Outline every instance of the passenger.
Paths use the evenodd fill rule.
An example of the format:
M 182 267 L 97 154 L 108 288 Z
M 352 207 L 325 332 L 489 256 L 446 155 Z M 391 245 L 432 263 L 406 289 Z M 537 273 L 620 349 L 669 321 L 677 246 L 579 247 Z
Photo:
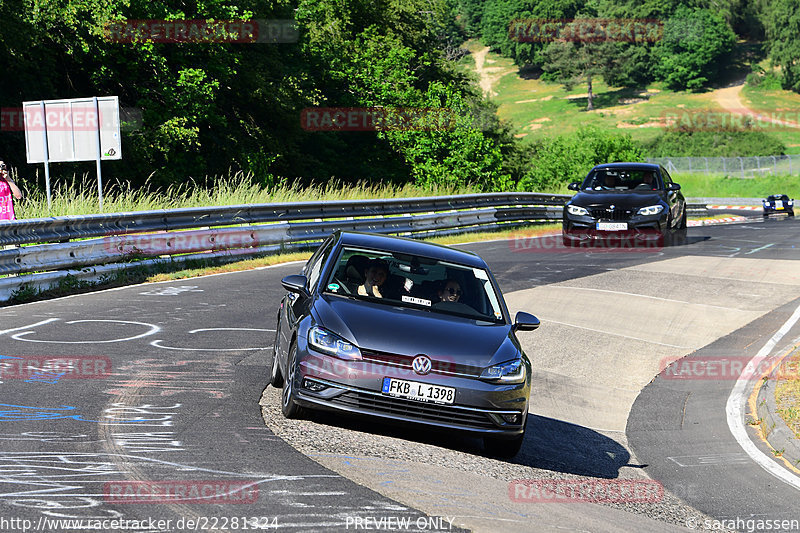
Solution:
M 457 281 L 451 279 L 447 279 L 445 283 L 443 288 L 438 291 L 438 295 L 441 302 L 458 302 L 462 293 L 461 287 Z
M 379 298 L 384 298 L 379 289 L 386 280 L 388 276 L 388 263 L 380 259 L 372 259 L 369 263 L 365 271 L 363 284 L 359 286 L 357 290 L 359 295 L 366 296 L 371 296 Z

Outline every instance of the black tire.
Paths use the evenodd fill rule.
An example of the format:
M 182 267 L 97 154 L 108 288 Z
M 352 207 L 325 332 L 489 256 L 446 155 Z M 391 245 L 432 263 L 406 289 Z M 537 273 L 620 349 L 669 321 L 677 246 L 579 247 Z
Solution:
M 276 388 L 282 388 L 284 379 L 281 372 L 278 360 L 278 351 L 280 331 L 280 319 L 276 323 L 276 333 L 273 348 L 273 357 L 271 367 L 269 384 Z
M 276 388 L 282 388 L 284 381 L 279 365 L 278 361 L 277 344 L 276 345 L 273 350 L 273 357 L 270 376 L 270 385 Z
M 487 454 L 491 456 L 508 459 L 513 458 L 520 451 L 524 438 L 524 434 L 512 439 L 503 439 L 487 437 L 484 437 L 484 449 Z
M 672 238 L 672 245 L 680 246 L 686 244 L 687 240 L 687 214 L 685 208 L 684 210 L 677 228 L 674 232 Z
M 305 410 L 295 402 L 296 389 L 296 375 L 297 363 L 296 359 L 297 353 L 297 346 L 294 341 L 290 348 L 287 360 L 287 375 L 284 380 L 283 385 L 281 403 L 281 410 L 285 418 L 292 419 L 301 417 Z
M 567 238 L 567 237 L 562 235 L 562 241 L 563 245 L 565 248 L 569 248 L 573 247 L 573 243 L 572 239 Z
M 789 211 L 788 214 L 789 217 L 794 217 L 794 214 L 793 210 L 791 211 Z
M 665 247 L 672 245 L 672 238 L 673 232 L 668 226 L 661 231 L 661 236 L 662 246 Z

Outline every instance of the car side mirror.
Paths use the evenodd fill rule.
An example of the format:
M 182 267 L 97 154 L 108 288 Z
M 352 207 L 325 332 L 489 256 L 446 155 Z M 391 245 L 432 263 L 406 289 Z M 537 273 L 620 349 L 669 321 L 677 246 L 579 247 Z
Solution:
M 677 191 L 681 189 L 681 186 L 678 184 L 673 182 L 669 184 L 668 183 L 667 190 L 672 191 Z
M 568 190 L 579 191 L 580 186 L 580 182 L 573 182 L 568 185 Z
M 516 314 L 514 323 L 512 327 L 513 331 L 531 331 L 537 329 L 540 324 L 540 320 L 532 314 L 520 311 Z
M 306 277 L 302 275 L 291 275 L 284 277 L 281 281 L 282 286 L 288 291 L 299 294 L 305 297 L 309 297 L 310 294 L 306 286 L 308 281 Z

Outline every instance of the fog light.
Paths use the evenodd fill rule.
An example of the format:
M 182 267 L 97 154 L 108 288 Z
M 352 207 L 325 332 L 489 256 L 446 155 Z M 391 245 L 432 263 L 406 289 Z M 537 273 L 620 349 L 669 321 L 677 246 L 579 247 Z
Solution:
M 502 416 L 504 420 L 508 423 L 513 424 L 519 424 L 520 422 L 520 414 L 503 414 Z
M 327 386 L 317 382 L 306 379 L 304 379 L 303 383 L 303 387 L 313 392 L 318 392 L 323 390 L 327 388 Z

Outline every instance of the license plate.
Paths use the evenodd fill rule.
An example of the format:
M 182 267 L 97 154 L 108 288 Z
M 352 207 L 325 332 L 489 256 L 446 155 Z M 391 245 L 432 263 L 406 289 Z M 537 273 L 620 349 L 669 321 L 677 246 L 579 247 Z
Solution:
M 597 222 L 597 226 L 596 229 L 602 231 L 624 231 L 628 229 L 628 224 L 625 222 Z
M 775 209 L 783 209 L 783 201 L 777 200 L 779 201 L 775 201 Z
M 395 379 L 386 377 L 383 379 L 382 392 L 391 396 L 410 399 L 418 401 L 446 404 L 454 404 L 456 389 L 452 387 L 445 387 L 417 382 Z

